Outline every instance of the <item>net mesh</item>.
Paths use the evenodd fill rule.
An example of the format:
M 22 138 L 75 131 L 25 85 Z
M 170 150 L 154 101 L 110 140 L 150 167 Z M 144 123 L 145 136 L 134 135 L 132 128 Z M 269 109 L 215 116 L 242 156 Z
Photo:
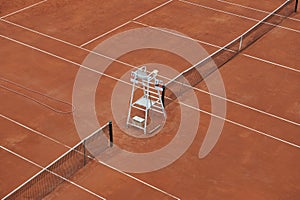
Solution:
M 255 25 L 243 34 L 220 49 L 183 72 L 173 79 L 168 82 L 165 86 L 165 89 L 163 99 L 165 106 L 175 100 L 188 90 L 192 89 L 192 87 L 198 84 L 212 73 L 222 66 L 237 55 L 240 52 L 256 41 L 264 35 L 283 21 L 287 17 L 291 15 L 295 10 L 296 0 L 287 0 L 286 2 L 269 14 Z
M 33 177 L 27 181 L 14 191 L 3 199 L 41 199 L 47 195 L 54 190 L 57 186 L 63 182 L 68 179 L 92 160 L 103 152 L 112 145 L 112 132 L 111 123 L 107 124 L 76 145 Z

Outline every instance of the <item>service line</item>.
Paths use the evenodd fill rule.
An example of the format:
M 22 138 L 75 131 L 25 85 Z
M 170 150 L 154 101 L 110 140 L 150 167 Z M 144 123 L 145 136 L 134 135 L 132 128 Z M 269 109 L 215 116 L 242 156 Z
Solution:
M 30 8 L 34 7 L 43 3 L 49 0 L 44 0 L 36 3 L 23 8 L 8 14 L 0 17 L 0 19 L 2 19 L 13 15 L 21 12 Z
M 134 18 L 133 19 L 126 22 L 110 30 L 109 31 L 102 34 L 94 38 L 89 41 L 85 42 L 85 43 L 80 45 L 80 47 L 83 47 L 93 42 L 98 39 L 103 37 L 116 30 L 123 27 L 128 24 L 132 22 L 130 21 L 136 20 L 148 14 L 153 12 L 153 11 L 157 10 L 162 7 L 168 4 L 174 0 L 170 0 L 166 2 L 165 2 L 162 4 L 142 14 Z

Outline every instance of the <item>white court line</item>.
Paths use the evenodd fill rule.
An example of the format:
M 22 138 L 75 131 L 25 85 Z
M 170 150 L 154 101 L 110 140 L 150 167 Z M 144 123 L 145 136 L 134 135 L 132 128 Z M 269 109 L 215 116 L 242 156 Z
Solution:
M 83 47 L 106 35 L 107 35 L 112 32 L 118 29 L 123 27 L 128 24 L 132 22 L 130 21 L 136 20 L 156 10 L 168 4 L 174 0 L 170 0 L 166 2 L 146 12 L 138 16 L 133 19 L 128 21 L 123 24 L 122 24 L 119 26 L 114 28 L 107 32 L 100 35 L 89 41 L 88 41 L 85 43 L 79 46 L 82 47 Z
M 83 50 L 108 59 L 133 68 L 137 68 L 138 67 L 129 64 L 109 57 L 87 49 L 77 46 L 73 44 L 53 37 L 39 32 L 25 27 L 5 20 L 2 20 L 2 21 L 32 32 L 46 37 L 66 44 Z M 226 98 L 216 95 L 212 93 L 207 93 L 213 96 L 221 99 L 225 99 L 231 102 L 249 109 L 259 112 L 286 122 L 294 124 L 299 126 L 300 124 L 298 123 L 284 118 L 258 109 Z M 188 39 L 202 43 L 219 48 L 223 48 L 222 47 L 208 43 L 185 36 L 175 33 L 162 29 L 149 26 L 150 25 L 143 24 L 139 22 L 133 22 L 136 23 L 144 25 L 142 26 L 147 26 L 151 28 L 171 34 L 187 39 Z M 263 62 L 264 62 L 287 69 L 292 69 L 292 68 L 269 61 L 256 57 L 245 54 L 240 54 Z M 113 77 L 107 75 L 109 77 L 115 80 L 120 81 L 127 84 L 125 81 L 116 79 Z M 193 89 L 206 93 L 206 91 L 198 89 L 199 88 L 192 87 Z M 165 78 L 166 80 L 170 80 L 170 78 L 162 76 L 159 76 Z M 105 74 L 101 73 L 99 74 L 107 76 Z M 100 73 L 98 72 L 94 70 L 95 73 Z M 298 71 L 294 69 L 293 69 L 293 71 Z M 28 47 L 31 48 L 30 44 Z M 78 65 L 77 62 L 76 65 Z M 74 61 L 73 64 L 75 63 Z
M 283 65 L 281 65 L 281 64 L 270 61 L 265 60 L 248 54 L 241 54 L 243 55 L 250 58 L 264 62 L 268 63 L 269 64 L 275 65 L 280 67 L 286 69 L 296 72 L 300 73 L 300 69 L 297 69 L 293 68 Z
M 234 101 L 224 97 L 222 97 L 218 95 L 212 94 L 204 90 L 197 88 L 195 88 L 193 87 L 194 90 L 199 91 L 218 98 L 229 102 L 237 105 L 248 109 L 251 110 L 255 111 L 268 116 L 285 122 L 298 126 L 300 126 L 300 123 L 295 122 L 284 118 L 267 112 L 258 109 L 241 103 L 237 102 Z
M 90 40 L 85 43 L 80 45 L 80 47 L 83 47 L 93 42 L 98 39 L 103 37 L 114 31 L 123 27 L 130 23 L 132 21 L 128 21 L 124 23 L 104 33 Z
M 97 194 L 82 186 L 64 177 L 63 177 L 56 173 L 43 167 L 40 165 L 32 161 L 27 158 L 26 158 L 7 148 L 2 146 L 0 146 L 0 148 L 6 151 L 23 160 L 28 162 L 33 165 L 43 170 L 40 171 L 36 174 L 33 177 L 39 174 L 44 171 L 46 171 L 56 176 L 73 185 L 83 190 L 100 199 L 106 200 L 105 199 L 105 198 Z M 8 197 L 19 189 L 25 184 L 28 182 L 26 181 L 8 194 L 2 199 L 4 199 L 8 198 Z M 28 179 L 29 180 L 32 178 Z
M 70 147 L 60 142 L 59 141 L 52 138 L 42 133 L 27 126 L 23 125 L 23 124 L 16 121 L 4 115 L 3 116 L 0 112 L 0 117 L 1 117 L 19 126 L 23 128 L 40 136 L 52 141 L 53 142 L 57 143 L 64 146 L 64 147 L 69 148 L 70 148 Z
M 3 16 L 1 17 L 0 18 L 1 19 L 5 18 L 18 13 L 33 7 L 43 3 L 47 1 L 48 0 L 44 0 L 42 1 L 41 1 L 31 5 L 18 10 L 11 13 Z
M 271 135 L 253 128 L 247 126 L 231 120 L 224 118 L 214 114 L 208 112 L 198 108 L 196 108 L 192 106 L 182 103 L 181 104 L 183 105 L 190 108 L 195 110 L 206 114 L 211 116 L 225 121 L 229 123 L 233 124 L 242 128 L 244 128 L 250 131 L 255 132 L 259 134 L 283 143 L 299 149 L 300 149 L 300 145 L 298 145 L 296 144 L 282 139 Z
M 153 12 L 166 5 L 172 2 L 174 0 L 170 0 L 166 2 L 148 11 L 134 18 L 133 20 L 136 20 L 144 16 Z
M 163 32 L 186 39 L 191 40 L 197 42 L 201 42 L 199 43 L 214 47 L 219 49 L 223 48 L 221 46 L 213 44 L 200 40 L 192 38 L 188 36 L 182 35 L 178 33 L 172 32 L 166 29 L 155 27 L 138 21 L 133 21 L 131 22 L 137 24 L 147 27 Z
M 107 164 L 107 163 L 101 161 L 97 161 L 100 163 L 108 167 L 113 169 L 118 172 L 130 178 L 142 183 L 147 186 L 162 193 L 167 195 L 175 199 L 179 200 L 181 199 L 177 197 L 160 189 L 146 182 L 135 177 L 120 170 Z
M 75 65 L 78 66 L 83 67 L 88 70 L 108 77 L 126 84 L 131 85 L 131 84 L 125 81 L 119 79 L 102 73 L 90 68 L 79 64 L 69 60 L 56 55 L 32 46 L 16 40 L 10 38 L 2 35 L 0 35 L 0 37 L 2 37 L 6 39 L 17 43 L 33 49 L 44 53 L 51 56 L 62 60 Z M 229 122 L 234 122 L 235 125 L 239 124 L 242 127 L 248 127 L 237 122 L 231 121 L 233 120 L 228 120 L 224 118 L 224 120 L 226 120 Z M 213 114 L 203 110 L 201 110 L 202 112 L 208 114 L 212 116 L 217 116 Z M 250 127 L 247 128 L 252 130 L 252 129 L 259 133 L 260 131 L 257 130 Z M 201 111 L 199 110 L 201 109 L 196 108 L 194 109 Z M 222 119 L 223 119 L 222 117 L 218 116 L 218 117 Z M 285 143 L 290 143 L 286 141 L 285 141 Z M 298 127 L 300 124 L 297 123 Z M 191 106 L 186 105 L 186 106 L 191 107 Z M 278 138 L 278 140 L 282 140 L 280 139 Z M 271 138 L 271 135 L 270 136 Z
M 181 2 L 195 6 L 200 7 L 211 10 L 222 13 L 229 15 L 235 16 L 240 18 L 245 19 L 252 21 L 258 22 L 261 21 L 253 18 L 252 18 L 237 14 L 230 12 L 225 11 L 217 9 L 207 6 L 202 5 L 198 3 L 195 3 L 184 0 L 178 0 Z M 272 24 L 274 23 L 264 22 L 264 24 L 270 25 L 276 27 L 283 29 L 284 29 L 298 33 L 300 33 L 300 30 L 295 29 L 280 25 Z
M 263 10 L 255 8 L 249 6 L 245 6 L 240 4 L 230 2 L 223 0 L 216 0 L 216 1 L 227 4 L 232 5 L 239 7 L 245 8 L 251 10 L 267 14 L 268 14 L 272 13 L 264 10 Z M 300 19 L 295 18 L 291 17 L 286 17 L 289 19 L 300 22 Z
M 160 189 L 157 187 L 135 177 L 131 175 L 117 169 L 103 162 L 97 160 L 95 160 L 101 164 L 105 165 L 105 166 L 122 174 L 122 175 L 126 175 L 128 177 L 153 189 L 169 196 L 175 199 L 177 199 L 179 200 L 179 198 L 165 191 Z M 58 144 L 68 148 L 69 149 L 73 148 L 69 146 L 64 144 L 59 141 L 44 134 L 19 122 L 1 114 L 0 113 L 0 117 L 1 117 L 19 126 L 32 132 L 36 134 L 44 137 Z
M 110 78 L 114 80 L 122 82 L 122 80 L 119 80 L 119 79 L 109 75 L 103 73 L 95 70 L 83 65 L 79 64 L 75 62 L 62 57 L 57 55 L 44 50 L 38 48 L 27 44 L 14 39 L 8 37 L 0 34 L 0 38 L 1 37 L 3 38 L 19 44 L 35 50 L 51 56 L 53 57 L 64 61 L 77 66 L 80 67 L 84 68 L 88 70 L 102 75 Z

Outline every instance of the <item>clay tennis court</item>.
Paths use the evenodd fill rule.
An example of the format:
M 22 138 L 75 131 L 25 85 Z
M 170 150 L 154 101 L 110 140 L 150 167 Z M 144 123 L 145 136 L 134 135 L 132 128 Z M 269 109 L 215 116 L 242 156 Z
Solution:
M 284 11 L 289 10 L 291 14 L 284 18 L 276 15 L 275 19 L 280 18 L 280 22 L 270 25 L 271 29 L 253 43 L 222 64 L 218 71 L 224 84 L 226 96 L 218 95 L 209 90 L 209 79 L 214 83 L 214 72 L 203 80 L 191 86 L 191 90 L 183 94 L 183 103 L 178 100 L 171 101 L 165 108 L 167 116 L 164 126 L 157 133 L 141 138 L 133 137 L 130 133 L 144 135 L 134 128 L 124 129 L 132 83 L 128 74 L 143 65 L 149 64 L 151 69 L 158 68 L 160 78 L 166 83 L 194 64 L 174 53 L 152 48 L 136 49 L 114 58 L 118 49 L 128 47 L 127 43 L 118 42 L 123 33 L 145 28 L 149 33 L 162 35 L 153 42 L 171 45 L 178 41 L 183 44 L 197 43 L 206 51 L 195 63 L 214 53 L 250 29 L 275 10 L 285 4 L 284 0 L 267 1 L 209 0 L 167 0 L 140 1 L 132 0 L 124 2 L 119 0 L 101 1 L 14 0 L 10 1 L 0 1 L 0 40 L 1 44 L 0 91 L 1 158 L 0 177 L 0 197 L 10 199 L 13 192 L 83 139 L 79 132 L 76 122 L 78 115 L 86 127 L 85 137 L 89 135 L 96 129 L 112 121 L 114 146 L 103 152 L 107 157 L 92 160 L 44 196 L 30 198 L 61 199 L 298 199 L 300 194 L 300 174 L 298 169 L 300 152 L 300 75 L 300 14 L 294 11 L 296 1 L 288 2 L 288 7 Z M 113 152 L 116 147 L 132 152 L 146 154 L 163 148 L 177 138 L 183 116 L 199 116 L 199 120 L 191 122 L 197 126 L 195 133 L 187 126 L 178 144 L 191 142 L 185 152 L 177 159 L 165 166 L 148 172 L 128 171 L 109 164 L 117 158 Z M 74 89 L 80 72 L 85 72 L 89 80 L 97 80 L 101 77 L 95 88 L 94 108 L 84 101 L 87 110 L 81 110 L 75 103 L 74 91 L 82 98 L 93 92 L 88 82 L 82 82 L 79 92 Z M 211 124 L 221 120 L 224 124 L 217 142 L 207 156 L 199 159 L 199 151 L 205 140 Z M 213 101 L 223 102 L 226 106 L 225 117 L 213 108 Z M 152 162 L 168 160 L 178 149 L 172 149 L 169 153 L 158 156 Z M 120 166 L 127 168 L 137 165 L 140 170 L 149 167 L 147 163 L 133 163 L 128 166 L 121 162 Z M 88 112 L 93 112 L 99 124 L 95 127 L 91 123 Z M 99 46 L 116 37 L 112 45 L 99 50 Z M 174 45 L 190 54 L 188 45 Z M 197 105 L 192 104 L 191 92 L 197 98 Z M 162 65 L 178 72 L 172 73 L 166 69 Z M 119 86 L 123 90 L 115 92 Z M 94 58 L 91 63 L 87 58 Z M 114 113 L 120 108 L 120 113 Z

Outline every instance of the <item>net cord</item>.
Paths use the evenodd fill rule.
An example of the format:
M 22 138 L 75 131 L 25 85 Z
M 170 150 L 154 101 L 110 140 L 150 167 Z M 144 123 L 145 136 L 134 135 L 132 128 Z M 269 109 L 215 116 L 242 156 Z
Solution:
M 110 123 L 108 123 L 106 124 L 92 133 L 92 134 L 88 136 L 82 141 L 78 143 L 73 147 L 71 148 L 66 152 L 59 157 L 44 168 L 36 174 L 26 181 L 19 186 L 11 192 L 4 197 L 3 199 L 7 199 L 8 198 L 24 186 L 31 181 L 37 177 L 44 172 L 47 171 L 59 177 L 64 179 L 64 180 L 66 179 L 57 174 L 47 169 L 49 168 L 61 159 L 68 154 L 73 151 L 75 151 L 76 148 L 82 144 L 87 140 L 96 134 L 100 131 L 104 129 Z
M 204 63 L 210 59 L 214 56 L 222 51 L 227 50 L 225 51 L 230 51 L 234 52 L 233 50 L 227 49 L 227 47 L 233 44 L 239 40 L 240 40 L 247 34 L 253 30 L 261 24 L 267 19 L 275 13 L 282 8 L 292 0 L 287 0 L 280 6 L 276 9 L 261 20 L 258 22 L 244 33 L 224 46 L 220 49 L 216 51 L 212 54 L 201 60 L 200 61 L 189 68 L 185 70 L 178 75 L 174 78 L 169 81 L 168 82 L 166 85 L 167 87 L 170 83 L 174 82 L 181 83 L 175 80 L 177 79 L 181 76 L 197 66 L 203 63 Z

